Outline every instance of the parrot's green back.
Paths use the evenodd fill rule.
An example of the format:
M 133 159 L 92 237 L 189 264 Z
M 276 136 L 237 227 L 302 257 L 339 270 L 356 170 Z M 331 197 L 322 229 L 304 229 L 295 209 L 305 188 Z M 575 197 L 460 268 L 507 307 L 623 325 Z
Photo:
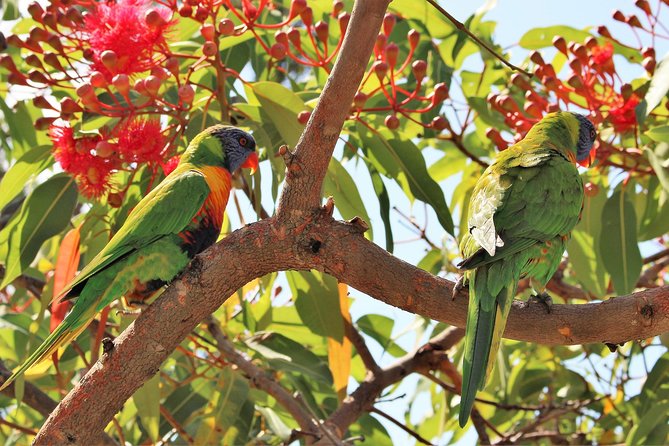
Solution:
M 478 390 L 482 389 L 493 366 L 507 319 L 520 278 L 530 276 L 534 288 L 542 291 L 559 265 L 570 232 L 578 221 L 583 201 L 583 185 L 575 164 L 577 153 L 581 154 L 582 125 L 588 127 L 588 136 L 594 138 L 594 127 L 588 122 L 583 125 L 583 118 L 571 113 L 552 113 L 534 126 L 523 140 L 498 154 L 493 164 L 486 169 L 474 188 L 469 208 L 467 231 L 462 238 L 460 248 L 464 259 L 458 267 L 465 270 L 464 278 L 469 284 L 470 297 L 465 338 L 462 393 L 459 422 L 462 427 L 466 424 Z
M 60 347 L 81 333 L 97 313 L 116 299 L 131 292 L 149 295 L 170 281 L 184 269 L 193 256 L 215 242 L 219 234 L 231 187 L 231 177 L 226 152 L 237 157 L 236 168 L 253 153 L 256 167 L 255 143 L 250 135 L 232 127 L 214 126 L 195 137 L 182 157 L 178 166 L 153 190 L 143 198 L 131 212 L 123 225 L 107 244 L 59 295 L 56 299 L 76 298 L 75 305 L 62 322 L 0 388 L 4 388 L 33 365 L 48 357 Z M 239 155 L 226 145 L 242 140 L 244 145 L 236 148 Z

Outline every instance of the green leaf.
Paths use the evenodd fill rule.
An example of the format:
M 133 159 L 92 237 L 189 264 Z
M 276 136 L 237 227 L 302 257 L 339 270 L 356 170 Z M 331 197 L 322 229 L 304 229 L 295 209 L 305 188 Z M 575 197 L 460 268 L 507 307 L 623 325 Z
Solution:
M 534 28 L 524 34 L 519 41 L 519 45 L 526 49 L 534 50 L 552 46 L 552 41 L 555 36 L 562 36 L 567 41 L 582 42 L 587 38 L 592 36 L 589 32 L 581 30 L 568 26 L 563 26 L 560 25 L 556 26 Z
M 0 243 L 8 243 L 7 256 L 4 260 L 6 270 L 5 276 L 0 284 L 0 290 L 10 283 L 24 271 L 34 259 L 44 241 L 64 230 L 71 218 L 78 195 L 74 180 L 65 174 L 58 174 L 34 189 L 23 204 L 20 210 L 0 233 Z
M 660 143 L 652 150 L 648 148 L 644 149 L 644 152 L 664 189 L 669 192 L 669 143 Z
M 307 272 L 288 271 L 286 275 L 295 300 L 295 306 L 304 324 L 316 334 L 329 337 L 341 342 L 344 335 L 344 329 L 339 300 L 337 281 L 331 276 L 315 271 Z
M 152 442 L 156 443 L 159 437 L 160 411 L 160 374 L 157 373 L 136 391 L 132 398 L 135 405 L 142 424 Z
M 651 128 L 645 132 L 648 137 L 657 142 L 669 143 L 669 125 L 664 125 L 652 128 Z
M 666 414 L 669 409 L 669 401 L 665 401 L 660 403 L 654 404 L 653 409 L 654 414 L 648 414 L 642 417 L 639 422 L 634 424 L 626 437 L 625 444 L 630 446 L 635 445 L 643 445 L 647 444 L 647 438 L 658 425 L 660 423 L 666 423 L 666 417 L 662 414 Z
M 53 163 L 53 158 L 50 153 L 50 147 L 46 146 L 39 146 L 27 152 L 20 158 L 9 169 L 0 181 L 0 211 L 20 193 L 25 185 L 31 177 L 41 172 L 46 168 Z
M 669 91 L 669 53 L 667 53 L 657 65 L 653 75 L 651 79 L 649 87 L 643 101 L 637 106 L 637 110 L 643 111 L 645 116 L 647 116 L 658 106 Z
M 646 203 L 640 223 L 639 232 L 639 240 L 643 241 L 659 237 L 669 231 L 669 190 L 663 188 L 660 184 L 659 175 L 657 176 L 649 176 L 648 181 L 648 186 Z
M 588 291 L 598 297 L 602 297 L 607 294 L 608 276 L 600 255 L 600 237 L 602 226 L 602 210 L 607 199 L 605 185 L 600 181 L 587 175 L 583 177 L 584 182 L 591 181 L 599 190 L 595 196 L 586 195 L 580 221 L 572 232 L 572 237 L 566 246 L 573 273 L 578 281 Z
M 381 177 L 376 169 L 369 163 L 367 163 L 371 178 L 374 191 L 379 200 L 379 210 L 384 226 L 386 245 L 386 250 L 391 253 L 394 251 L 394 243 L 391 223 L 390 222 L 390 201 L 388 191 Z
M 432 249 L 418 262 L 417 267 L 436 275 L 440 272 L 443 266 L 443 255 L 440 249 Z
M 195 444 L 220 444 L 220 438 L 235 424 L 244 404 L 246 403 L 249 391 L 249 383 L 238 371 L 234 370 L 230 367 L 225 367 L 220 375 L 217 385 L 217 397 L 213 417 L 208 417 L 203 420 L 199 427 L 195 440 Z
M 368 314 L 363 316 L 356 321 L 356 325 L 361 331 L 375 340 L 389 353 L 395 357 L 399 357 L 405 355 L 406 351 L 403 349 L 392 340 L 391 336 L 394 325 L 394 320 L 386 316 L 375 314 Z
M 416 145 L 408 139 L 399 139 L 397 134 L 388 134 L 388 138 L 380 132 L 373 131 L 359 123 L 356 129 L 366 148 L 369 159 L 380 172 L 397 180 L 400 185 L 408 185 L 411 193 L 418 199 L 428 204 L 433 208 L 442 227 L 449 233 L 454 235 L 454 228 L 452 218 L 441 189 L 434 179 L 428 173 L 424 158 Z
M 306 375 L 330 386 L 332 385 L 332 377 L 327 363 L 321 359 L 302 344 L 292 340 L 278 333 L 264 332 L 258 332 L 257 334 L 247 339 L 246 342 L 247 346 L 259 353 L 266 359 L 272 368 L 291 372 L 295 372 L 301 375 Z
M 276 413 L 273 409 L 256 405 L 255 408 L 263 417 L 265 419 L 270 430 L 282 440 L 285 442 L 289 439 L 292 433 L 292 429 L 286 425 Z
M 331 158 L 326 175 L 324 179 L 323 190 L 323 196 L 332 196 L 336 206 L 343 218 L 348 220 L 357 216 L 363 219 L 365 222 L 370 223 L 370 219 L 368 215 L 361 197 L 355 182 L 349 173 L 337 159 Z M 370 228 L 365 234 L 368 239 L 373 240 L 373 232 L 370 224 Z
M 621 187 L 617 189 L 604 205 L 602 213 L 602 231 L 600 235 L 600 250 L 602 261 L 606 269 L 611 276 L 615 290 L 619 294 L 627 294 L 634 290 L 642 267 L 642 260 L 637 241 L 636 216 L 633 204 L 627 194 L 634 192 Z
M 38 146 L 35 130 L 33 126 L 33 119 L 30 114 L 25 103 L 21 102 L 17 103 L 13 110 L 8 107 L 4 100 L 0 96 L 0 109 L 4 113 L 4 118 L 9 128 L 15 156 L 19 156 L 29 150 Z
M 256 82 L 247 88 L 247 93 L 250 93 L 249 102 L 253 104 L 253 98 L 262 106 L 262 112 L 267 114 L 280 134 L 285 143 L 292 147 L 296 145 L 304 127 L 298 122 L 297 117 L 298 113 L 307 109 L 303 101 L 292 91 L 280 84 L 272 82 Z
M 20 18 L 19 10 L 18 5 L 18 0 L 5 0 L 0 3 L 1 8 L 2 6 L 2 20 L 5 21 L 14 20 Z

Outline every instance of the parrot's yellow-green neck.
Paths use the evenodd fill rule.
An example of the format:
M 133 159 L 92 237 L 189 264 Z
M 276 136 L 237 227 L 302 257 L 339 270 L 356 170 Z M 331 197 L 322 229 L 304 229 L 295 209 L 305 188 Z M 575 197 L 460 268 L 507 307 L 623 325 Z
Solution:
M 541 121 L 534 125 L 523 140 L 519 144 L 523 146 L 537 147 L 537 142 L 541 144 L 549 144 L 553 149 L 557 150 L 570 160 L 575 163 L 576 161 L 577 148 L 579 135 L 579 121 L 572 113 L 566 112 L 557 112 L 546 115 Z

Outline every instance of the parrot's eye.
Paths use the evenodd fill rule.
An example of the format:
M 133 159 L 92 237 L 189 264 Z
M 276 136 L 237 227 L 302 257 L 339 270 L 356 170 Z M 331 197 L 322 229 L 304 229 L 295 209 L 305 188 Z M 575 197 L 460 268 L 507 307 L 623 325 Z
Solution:
M 247 138 L 243 137 L 242 136 L 239 140 L 239 144 L 242 146 L 246 146 L 248 142 Z
M 592 140 L 595 140 L 597 135 L 595 130 L 593 129 L 591 129 L 590 136 Z

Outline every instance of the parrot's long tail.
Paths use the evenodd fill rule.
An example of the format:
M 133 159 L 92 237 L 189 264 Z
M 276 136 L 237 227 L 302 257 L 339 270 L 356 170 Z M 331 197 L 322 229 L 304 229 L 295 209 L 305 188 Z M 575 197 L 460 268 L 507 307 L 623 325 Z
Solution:
M 8 386 L 19 376 L 23 374 L 33 366 L 47 358 L 48 358 L 62 346 L 78 336 L 86 327 L 87 323 L 80 324 L 80 320 L 75 320 L 71 312 L 63 321 L 42 343 L 19 368 L 15 370 L 12 374 L 0 387 L 0 391 L 4 389 Z
M 463 369 L 463 377 L 459 415 L 459 423 L 462 428 L 466 425 L 474 403 L 477 391 L 484 388 L 488 377 L 494 365 L 508 314 L 516 289 L 516 281 L 503 286 L 495 295 L 491 295 L 488 279 L 495 280 L 491 277 L 487 277 L 488 266 L 484 266 L 475 271 L 469 272 L 469 280 L 470 298 L 465 337 L 465 347 Z M 478 285 L 476 279 L 477 275 L 481 275 Z

